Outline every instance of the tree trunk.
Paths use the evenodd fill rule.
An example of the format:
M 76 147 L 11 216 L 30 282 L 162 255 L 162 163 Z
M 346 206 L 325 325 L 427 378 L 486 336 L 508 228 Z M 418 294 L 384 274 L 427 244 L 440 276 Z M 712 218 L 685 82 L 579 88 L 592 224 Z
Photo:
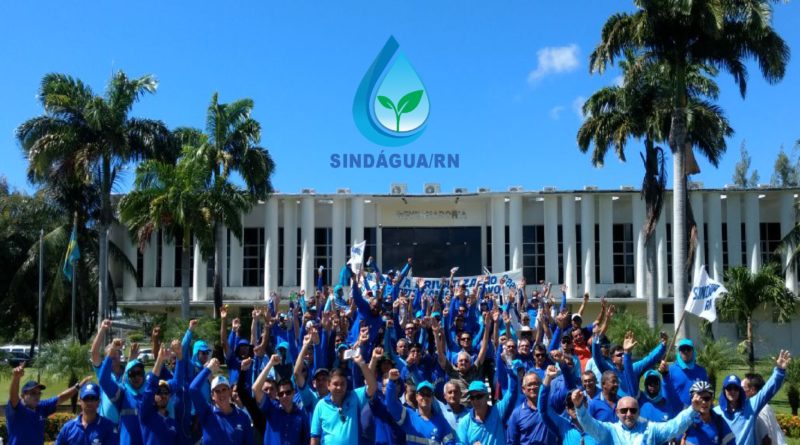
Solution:
M 645 241 L 646 257 L 645 290 L 647 297 L 647 318 L 648 324 L 651 328 L 655 328 L 659 325 L 658 320 L 658 301 L 657 278 L 657 255 L 655 237 L 651 236 Z
M 225 254 L 222 249 L 223 230 L 224 226 L 221 221 L 217 221 L 215 225 L 215 243 L 214 266 L 213 287 L 214 309 L 214 318 L 218 318 L 220 309 L 223 303 L 222 282 L 221 272 L 222 270 L 222 262 Z
M 181 257 L 182 266 L 181 269 L 181 289 L 182 293 L 181 306 L 181 316 L 184 321 L 189 320 L 190 316 L 190 256 L 189 249 L 191 248 L 191 244 L 189 243 L 190 237 L 182 242 Z
M 110 194 L 110 160 L 108 156 L 104 154 L 102 162 L 101 199 L 101 214 L 100 223 L 98 226 L 99 257 L 98 262 L 98 312 L 97 321 L 98 326 L 106 316 L 108 305 L 108 298 L 109 294 L 107 277 L 108 273 L 108 246 L 107 242 L 111 211 Z
M 670 133 L 670 144 L 673 150 L 673 209 L 672 242 L 673 259 L 672 257 L 674 310 L 676 317 L 683 313 L 687 291 L 686 259 L 687 255 L 685 180 L 685 153 L 683 148 L 686 135 L 686 109 L 677 106 L 673 112 Z M 687 337 L 687 332 L 686 324 L 682 324 L 677 332 L 679 337 Z
M 755 360 L 753 336 L 752 325 L 752 317 L 748 317 L 746 322 L 747 326 L 747 339 L 749 348 L 748 355 L 749 367 L 751 373 L 755 372 L 754 367 Z

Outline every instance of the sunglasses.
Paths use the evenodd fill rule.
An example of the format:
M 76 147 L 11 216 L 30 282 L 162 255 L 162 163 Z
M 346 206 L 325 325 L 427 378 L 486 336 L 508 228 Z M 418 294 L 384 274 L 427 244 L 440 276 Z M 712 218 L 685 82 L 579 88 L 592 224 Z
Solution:
M 463 337 L 459 339 L 462 341 L 471 341 L 471 338 L 467 337 Z
M 87 396 L 82 399 L 82 401 L 87 402 L 98 402 L 99 400 L 99 398 L 94 396 Z
M 158 392 L 158 395 L 163 396 L 170 396 L 170 394 L 171 394 L 169 390 L 162 390 Z
M 623 357 L 624 353 L 620 352 L 621 353 L 617 353 L 616 352 L 615 357 Z
M 700 399 L 701 401 L 706 402 L 710 402 L 713 398 L 712 396 L 701 396 Z
M 128 377 L 131 378 L 136 377 L 140 377 L 144 376 L 144 372 L 142 371 L 132 371 L 128 373 Z
M 688 348 L 689 347 L 685 348 L 679 348 L 679 352 L 684 353 L 690 353 L 692 352 L 692 348 Z
M 543 353 L 536 353 L 535 352 L 534 357 L 544 357 L 547 355 Z
M 280 397 L 283 397 L 288 396 L 293 394 L 293 390 L 288 390 L 284 391 L 280 391 L 276 394 Z
M 618 412 L 621 414 L 634 414 L 638 413 L 638 408 L 631 407 L 629 408 L 618 408 Z
M 431 392 L 427 391 L 423 392 L 416 393 L 422 397 L 427 398 L 432 398 L 433 394 Z
M 487 393 L 474 393 L 469 396 L 470 400 L 481 400 L 489 396 L 488 395 Z
M 210 353 L 207 351 L 200 350 L 202 351 L 198 351 L 198 355 L 207 355 Z

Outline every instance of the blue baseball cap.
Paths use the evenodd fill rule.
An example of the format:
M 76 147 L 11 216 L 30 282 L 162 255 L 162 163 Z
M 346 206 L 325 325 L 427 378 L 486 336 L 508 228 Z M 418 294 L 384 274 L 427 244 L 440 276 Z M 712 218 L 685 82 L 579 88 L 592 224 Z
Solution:
M 742 387 L 740 378 L 738 376 L 734 375 L 729 375 L 724 381 L 723 388 L 727 388 L 731 386 L 735 386 L 739 388 L 741 388 Z
M 87 383 L 81 387 L 79 395 L 80 399 L 83 400 L 88 397 L 94 397 L 99 399 L 100 395 L 99 386 L 96 384 L 91 383 Z
M 522 370 L 526 369 L 526 365 L 525 364 L 522 360 L 518 359 L 514 359 L 512 362 L 512 369 L 515 371 L 521 368 Z
M 428 381 L 427 380 L 420 382 L 416 387 L 416 392 L 419 392 L 423 390 L 423 389 L 427 389 L 431 391 L 431 392 L 435 391 L 433 385 Z
M 341 344 L 339 344 L 337 348 L 337 352 L 339 350 L 345 350 L 349 348 L 349 346 L 347 344 L 343 343 Z
M 485 383 L 481 381 L 476 380 L 471 382 L 468 388 L 467 392 L 470 393 L 488 393 L 488 390 L 486 388 Z
M 41 384 L 40 383 L 36 381 L 31 380 L 27 382 L 26 382 L 22 388 L 22 390 L 21 390 L 23 394 L 32 390 L 38 387 L 41 391 L 42 390 L 46 389 L 46 386 Z

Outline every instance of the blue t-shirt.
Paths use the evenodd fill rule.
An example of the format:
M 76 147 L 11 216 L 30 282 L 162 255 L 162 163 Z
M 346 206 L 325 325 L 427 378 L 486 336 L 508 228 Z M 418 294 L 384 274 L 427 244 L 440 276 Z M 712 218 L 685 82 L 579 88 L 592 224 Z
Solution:
M 360 414 L 363 408 L 368 402 L 366 387 L 361 387 L 350 392 L 346 395 L 340 407 L 333 404 L 329 395 L 319 401 L 315 407 L 311 422 L 311 438 L 320 438 L 325 445 L 350 445 L 359 443 L 359 424 Z
M 709 423 L 705 423 L 700 419 L 695 420 L 686 432 L 686 444 L 697 445 L 725 445 L 734 443 L 735 437 L 727 423 L 718 415 L 712 412 L 712 416 Z
M 98 415 L 95 420 L 84 428 L 82 424 L 82 414 L 76 418 L 71 420 L 64 425 L 56 438 L 55 445 L 83 445 L 87 444 L 96 445 L 115 445 L 117 441 L 116 425 L 107 419 Z
M 9 445 L 41 445 L 44 441 L 45 419 L 56 411 L 58 397 L 54 397 L 49 399 L 41 400 L 35 410 L 25 406 L 21 399 L 18 401 L 16 408 L 12 408 L 10 401 L 6 404 L 5 412 L 9 441 Z

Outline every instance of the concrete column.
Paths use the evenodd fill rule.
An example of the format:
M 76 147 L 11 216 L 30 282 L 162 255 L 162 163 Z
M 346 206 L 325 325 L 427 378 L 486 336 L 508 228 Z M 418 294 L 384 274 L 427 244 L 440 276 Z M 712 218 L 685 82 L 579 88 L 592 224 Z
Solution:
M 518 269 L 523 267 L 523 243 L 522 226 L 523 204 L 522 197 L 517 195 L 511 195 L 509 203 L 509 233 L 510 255 L 510 268 L 513 270 Z
M 658 298 L 665 298 L 669 297 L 668 268 L 667 236 L 666 231 L 666 223 L 667 217 L 666 202 L 656 226 L 656 246 L 657 292 Z
M 796 225 L 796 216 L 794 192 L 785 191 L 780 194 L 780 213 L 781 237 L 785 237 Z M 791 268 L 786 268 L 785 277 L 786 287 L 796 295 L 798 291 L 798 281 L 794 266 Z M 782 254 L 783 265 L 785 268 L 788 264 L 788 255 Z M 788 251 L 793 251 L 795 246 L 790 244 Z
M 300 288 L 309 294 L 313 292 L 314 286 L 314 267 L 315 233 L 314 234 L 315 221 L 314 212 L 315 200 L 313 196 L 306 196 L 302 198 L 301 209 L 301 277 Z
M 545 281 L 549 281 L 554 283 L 558 282 L 558 251 L 557 231 L 559 219 L 558 214 L 558 197 L 549 195 L 544 198 L 544 214 L 545 258 Z
M 356 243 L 364 240 L 364 198 L 360 197 L 353 197 L 351 201 L 351 246 Z
M 491 211 L 492 241 L 492 273 L 499 273 L 505 271 L 505 227 L 506 223 L 505 212 L 505 201 L 503 196 L 495 196 L 491 198 L 492 213 Z
M 296 278 L 297 262 L 297 204 L 296 199 L 291 196 L 283 200 L 283 208 L 284 245 L 283 268 L 284 272 L 283 277 L 283 287 L 293 287 L 297 286 Z
M 705 239 L 704 220 L 705 222 L 703 193 L 700 191 L 690 192 L 690 201 L 697 229 L 697 244 L 694 255 L 692 281 L 701 274 L 701 269 L 706 263 L 704 248 Z
M 741 233 L 741 206 L 740 195 L 735 193 L 728 193 L 726 199 L 726 210 L 728 253 L 728 263 L 729 267 L 742 266 L 741 258 L 742 254 L 741 245 L 742 234 Z
M 582 253 L 581 251 L 583 270 L 583 283 L 584 291 L 594 298 L 595 294 L 595 233 L 594 229 L 595 225 L 595 194 L 582 194 L 581 201 L 581 225 Z
M 604 284 L 613 284 L 614 280 L 613 269 L 613 200 L 611 195 L 599 195 L 599 239 L 600 259 L 600 282 Z
M 758 190 L 745 193 L 745 233 L 747 252 L 747 262 L 751 272 L 755 273 L 760 269 L 761 265 L 760 232 L 760 222 Z
M 264 223 L 265 235 L 265 257 L 263 299 L 267 300 L 272 293 L 277 291 L 278 287 L 278 247 L 279 243 L 278 232 L 278 203 L 277 198 L 271 197 L 267 201 L 265 207 Z
M 194 248 L 193 266 L 192 273 L 192 301 L 205 301 L 207 298 L 208 285 L 207 287 L 207 265 L 202 256 L 199 243 L 195 241 Z
M 577 253 L 575 223 L 575 197 L 571 194 L 561 196 L 562 235 L 563 251 L 564 277 L 564 282 L 567 286 L 567 298 L 574 298 L 578 296 L 576 271 L 577 269 Z
M 646 298 L 645 274 L 647 269 L 646 260 L 646 255 L 645 238 L 643 229 L 646 211 L 645 205 L 644 201 L 639 194 L 631 194 L 632 221 L 632 232 L 634 248 L 635 298 Z
M 143 254 L 143 287 L 154 287 L 156 282 L 157 258 L 157 242 L 158 232 L 153 232 L 148 242 L 145 246 Z
M 175 240 L 169 241 L 164 233 L 162 233 L 162 252 L 161 275 L 161 287 L 174 287 L 175 256 L 175 242 L 180 240 Z
M 335 284 L 339 273 L 345 263 L 346 250 L 345 241 L 346 234 L 345 227 L 345 206 L 346 202 L 341 198 L 334 198 L 332 206 L 332 260 L 331 264 L 332 270 L 328 271 L 329 281 Z
M 240 235 L 238 240 L 232 230 L 228 239 L 230 246 L 230 268 L 226 275 L 228 279 L 228 286 L 235 287 L 239 287 L 243 286 L 243 250 L 244 234 L 243 231 Z M 243 229 L 244 231 L 244 215 L 240 215 Z
M 722 238 L 721 223 L 721 204 L 720 193 L 716 192 L 707 193 L 708 219 L 707 226 L 709 232 L 705 235 L 708 237 L 709 257 L 707 260 L 708 266 L 707 270 L 709 274 L 715 281 L 722 282 L 723 278 Z
M 383 240 L 382 237 L 382 226 L 378 225 L 376 228 L 376 243 L 375 247 L 376 251 L 374 257 L 378 262 L 378 264 L 383 264 L 382 249 Z M 367 252 L 367 253 L 369 257 L 369 252 Z
M 123 300 L 128 301 L 132 301 L 136 299 L 138 290 L 136 272 L 134 269 L 134 273 L 122 272 L 123 280 Z M 138 265 L 137 262 L 137 248 L 126 229 L 120 237 L 121 246 L 127 258 L 134 267 L 135 270 Z
M 223 288 L 228 287 L 228 265 L 227 265 L 229 257 L 227 246 L 228 247 L 229 231 L 227 227 L 223 227 L 222 234 L 221 245 L 221 249 L 222 257 L 220 274 Z

